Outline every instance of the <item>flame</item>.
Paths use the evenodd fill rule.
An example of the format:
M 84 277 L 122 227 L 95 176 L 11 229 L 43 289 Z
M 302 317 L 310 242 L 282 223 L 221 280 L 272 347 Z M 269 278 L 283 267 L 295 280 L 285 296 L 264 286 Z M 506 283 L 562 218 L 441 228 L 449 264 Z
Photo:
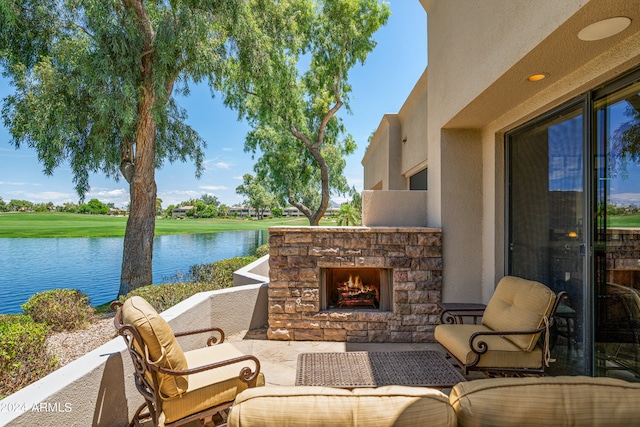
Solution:
M 351 289 L 355 288 L 361 290 L 365 287 L 364 286 L 360 278 L 360 276 L 355 276 L 355 281 L 350 273 L 349 278 L 347 283 L 347 287 Z
M 354 276 L 350 274 L 348 280 L 344 282 L 338 284 L 338 288 L 343 291 L 344 291 L 349 295 L 356 295 L 360 293 L 365 292 L 375 291 L 377 296 L 378 291 L 377 287 L 373 286 L 365 285 L 359 275 Z

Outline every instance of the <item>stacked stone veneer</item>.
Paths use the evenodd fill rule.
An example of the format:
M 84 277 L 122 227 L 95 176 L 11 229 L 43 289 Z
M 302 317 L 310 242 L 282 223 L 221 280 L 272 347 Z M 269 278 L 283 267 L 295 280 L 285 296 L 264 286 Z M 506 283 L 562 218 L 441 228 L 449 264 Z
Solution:
M 433 330 L 438 322 L 438 303 L 441 299 L 442 275 L 442 233 L 440 229 L 429 228 L 361 227 L 273 227 L 269 229 L 270 257 L 270 272 L 268 317 L 269 321 L 268 338 L 278 340 L 313 340 L 359 342 L 433 342 Z M 361 310 L 334 310 L 320 311 L 320 268 L 371 267 L 393 269 L 393 311 Z

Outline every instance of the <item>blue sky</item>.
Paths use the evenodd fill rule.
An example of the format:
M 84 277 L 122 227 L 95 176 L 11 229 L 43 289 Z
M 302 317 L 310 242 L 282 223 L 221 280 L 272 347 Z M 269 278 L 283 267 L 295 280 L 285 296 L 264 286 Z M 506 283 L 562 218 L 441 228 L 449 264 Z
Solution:
M 342 109 L 339 113 L 343 118 L 349 133 L 353 135 L 358 146 L 356 152 L 348 157 L 345 175 L 350 185 L 362 191 L 363 171 L 361 163 L 370 133 L 376 129 L 384 114 L 398 111 L 426 67 L 427 57 L 426 15 L 418 0 L 390 0 L 392 14 L 387 24 L 374 35 L 378 44 L 364 65 L 355 67 L 349 75 L 353 90 L 351 97 L 351 115 Z M 156 174 L 158 195 L 163 201 L 163 207 L 200 196 L 205 193 L 217 195 L 221 202 L 231 206 L 244 200 L 235 193 L 235 188 L 242 183 L 242 175 L 253 172 L 254 161 L 250 153 L 244 153 L 244 138 L 249 129 L 246 123 L 238 122 L 236 113 L 223 107 L 220 95 L 212 99 L 208 86 L 191 86 L 191 95 L 186 98 L 178 97 L 178 103 L 187 110 L 189 116 L 187 121 L 207 142 L 208 147 L 205 152 L 205 170 L 200 179 L 195 178 L 193 163 L 167 163 Z M 68 165 L 62 164 L 51 177 L 44 175 L 35 151 L 26 146 L 17 150 L 9 143 L 10 139 L 7 129 L 0 126 L 0 195 L 6 202 L 12 199 L 28 200 L 37 203 L 50 201 L 57 205 L 66 202 L 78 202 Z M 123 208 L 128 202 L 128 186 L 124 178 L 117 182 L 100 175 L 91 175 L 91 189 L 85 199 L 97 198 L 106 203 L 111 202 Z M 7 80 L 0 78 L 0 99 L 12 92 Z

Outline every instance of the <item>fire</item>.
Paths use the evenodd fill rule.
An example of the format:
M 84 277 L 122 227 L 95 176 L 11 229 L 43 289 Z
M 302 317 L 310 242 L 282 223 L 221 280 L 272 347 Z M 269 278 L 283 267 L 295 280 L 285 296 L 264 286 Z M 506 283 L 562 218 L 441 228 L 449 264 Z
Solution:
M 359 290 L 363 290 L 364 285 L 363 284 L 360 278 L 361 277 L 357 275 L 354 280 L 351 274 L 350 273 L 349 278 L 347 283 L 347 287 L 351 289 L 355 288 Z
M 339 284 L 339 290 L 349 295 L 357 295 L 363 293 L 371 292 L 375 292 L 376 296 L 378 291 L 377 287 L 372 287 L 363 283 L 359 275 L 355 275 L 355 279 L 352 274 L 349 274 L 348 281 Z

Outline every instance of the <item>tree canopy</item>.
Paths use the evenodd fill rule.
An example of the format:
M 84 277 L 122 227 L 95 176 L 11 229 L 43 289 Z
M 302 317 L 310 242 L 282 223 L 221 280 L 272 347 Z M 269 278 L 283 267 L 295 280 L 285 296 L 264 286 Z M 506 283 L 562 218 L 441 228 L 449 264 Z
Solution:
M 227 72 L 214 86 L 225 93 L 225 104 L 239 110 L 239 116 L 247 119 L 252 129 L 246 139 L 245 149 L 255 153 L 259 150 L 262 154 L 255 167 L 258 177 L 268 182 L 272 191 L 305 214 L 312 225 L 317 225 L 327 209 L 332 192 L 345 193 L 349 189 L 342 173 L 346 163 L 343 157 L 355 151 L 355 144 L 337 113 L 343 106 L 348 111 L 349 96 L 352 89 L 348 81 L 349 71 L 358 63 L 363 64 L 367 56 L 376 44 L 372 36 L 387 20 L 390 13 L 388 5 L 377 0 L 339 0 L 323 1 L 301 0 L 280 0 L 275 9 L 254 16 L 262 56 L 260 61 L 248 61 L 241 55 L 235 55 L 227 64 Z
M 256 11 L 251 10 L 246 0 L 207 1 L 190 0 L 152 1 L 130 0 L 5 0 L 0 3 L 0 65 L 16 91 L 3 100 L 2 117 L 11 134 L 11 143 L 17 147 L 26 145 L 35 149 L 46 174 L 52 174 L 56 168 L 67 162 L 71 168 L 76 189 L 81 197 L 88 191 L 90 173 L 102 173 L 117 180 L 122 175 L 130 185 L 130 211 L 125 236 L 120 291 L 122 295 L 137 287 L 152 283 L 151 265 L 156 206 L 155 170 L 166 161 L 193 160 L 197 176 L 202 169 L 204 141 L 185 121 L 187 113 L 175 103 L 173 96 L 176 91 L 188 95 L 190 83 L 213 78 L 221 71 L 228 52 L 240 53 L 247 63 L 253 62 L 250 46 L 253 35 L 251 14 L 257 13 L 262 0 L 255 3 Z
M 267 191 L 260 180 L 250 174 L 245 174 L 243 177 L 243 184 L 236 188 L 236 193 L 246 196 L 247 198 L 245 202 L 258 213 L 258 219 L 262 219 L 265 210 L 269 208 L 275 207 L 275 196 Z

